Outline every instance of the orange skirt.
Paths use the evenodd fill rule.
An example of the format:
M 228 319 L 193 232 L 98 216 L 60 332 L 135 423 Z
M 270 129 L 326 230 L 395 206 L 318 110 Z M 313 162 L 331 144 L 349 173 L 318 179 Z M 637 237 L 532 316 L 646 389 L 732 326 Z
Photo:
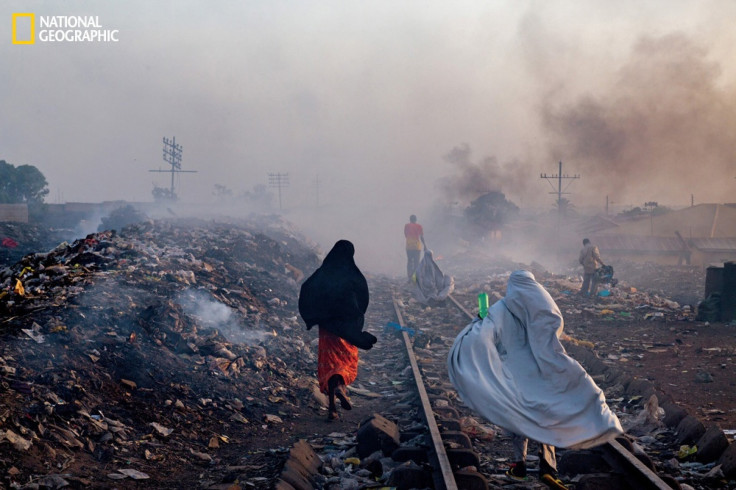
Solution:
M 357 377 L 358 363 L 358 348 L 341 338 L 331 333 L 324 329 L 320 328 L 319 333 L 318 356 L 318 380 L 320 389 L 322 393 L 328 393 L 328 382 L 331 377 L 335 375 L 341 375 L 344 380 L 346 385 L 350 385 Z

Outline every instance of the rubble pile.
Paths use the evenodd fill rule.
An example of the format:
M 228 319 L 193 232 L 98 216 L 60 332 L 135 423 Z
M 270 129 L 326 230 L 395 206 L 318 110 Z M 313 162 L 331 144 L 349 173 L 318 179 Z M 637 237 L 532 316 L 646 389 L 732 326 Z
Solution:
M 40 225 L 26 223 L 4 222 L 0 222 L 0 268 L 11 266 L 27 254 L 42 250 L 48 250 L 54 247 L 71 234 L 71 230 L 53 229 Z
M 540 270 L 534 271 L 534 267 L 523 267 L 531 270 L 559 305 L 566 317 L 594 319 L 598 321 L 611 321 L 630 322 L 646 320 L 679 321 L 692 321 L 696 318 L 693 306 L 679 303 L 648 291 L 644 291 L 620 281 L 616 286 L 604 285 L 599 287 L 599 297 L 593 300 L 578 295 L 581 284 L 580 278 L 550 274 Z M 482 291 L 491 291 L 491 304 L 503 297 L 509 273 L 509 271 L 492 273 L 484 279 L 459 288 L 463 294 L 473 296 L 473 292 Z M 474 301 L 467 301 L 465 306 L 471 309 L 475 307 Z
M 681 304 L 694 306 L 704 299 L 705 275 L 705 269 L 699 266 L 671 265 L 662 265 L 649 262 L 643 264 L 637 263 L 620 261 L 614 263 L 617 277 L 629 284 L 636 285 L 638 289 L 646 290 L 661 297 L 665 297 Z
M 91 234 L 70 244 L 64 242 L 49 252 L 29 254 L 10 267 L 0 270 L 0 447 L 0 487 L 19 488 L 31 481 L 38 488 L 105 486 L 152 478 L 146 471 L 153 467 L 162 479 L 156 488 L 181 488 L 183 475 L 195 468 L 211 466 L 229 443 L 247 438 L 266 438 L 285 423 L 286 413 L 299 413 L 299 405 L 315 402 L 312 372 L 316 351 L 301 338 L 304 332 L 296 313 L 299 279 L 319 265 L 316 250 L 286 225 L 265 221 L 229 223 L 186 220 L 152 221 L 113 231 Z M 245 472 L 256 478 L 260 472 L 270 476 L 279 468 L 263 465 Z M 89 470 L 105 466 L 105 475 Z M 50 481 L 40 484 L 38 474 Z

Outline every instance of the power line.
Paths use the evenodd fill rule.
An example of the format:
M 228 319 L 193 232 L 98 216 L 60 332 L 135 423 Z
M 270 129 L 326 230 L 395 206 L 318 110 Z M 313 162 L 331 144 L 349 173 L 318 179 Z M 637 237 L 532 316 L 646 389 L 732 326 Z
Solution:
M 562 254 L 560 238 L 560 229 L 563 215 L 565 211 L 563 204 L 562 194 L 567 194 L 565 191 L 573 181 L 580 178 L 579 174 L 572 175 L 562 174 L 562 163 L 560 160 L 557 174 L 547 175 L 546 173 L 540 174 L 540 178 L 546 179 L 554 190 L 553 179 L 557 179 L 557 190 L 549 194 L 557 194 L 557 201 L 556 201 L 558 209 L 557 218 L 557 225 L 555 229 L 555 239 L 557 243 L 556 247 L 558 256 Z M 570 180 L 563 190 L 562 183 L 563 179 Z
M 551 179 L 557 179 L 557 190 L 553 192 L 550 192 L 550 194 L 557 194 L 557 198 L 558 214 L 561 214 L 563 210 L 562 201 L 562 195 L 570 193 L 564 192 L 569 186 L 573 182 L 569 182 L 564 190 L 562 187 L 562 179 L 569 179 L 573 180 L 581 178 L 579 174 L 572 175 L 562 174 L 562 163 L 560 160 L 559 165 L 559 169 L 557 174 L 547 175 L 546 173 L 540 174 L 540 178 L 546 179 L 554 190 L 554 186 Z
M 270 187 L 275 187 L 278 189 L 279 205 L 279 209 L 282 210 L 282 188 L 289 187 L 289 178 L 288 173 L 269 173 L 268 175 Z
M 163 141 L 164 145 L 163 150 L 163 160 L 172 166 L 170 170 L 149 170 L 149 172 L 158 172 L 171 173 L 171 178 L 170 197 L 173 201 L 176 197 L 175 190 L 175 175 L 182 173 L 197 173 L 197 171 L 185 170 L 181 170 L 181 165 L 183 146 L 176 144 L 175 136 L 170 140 L 164 136 Z

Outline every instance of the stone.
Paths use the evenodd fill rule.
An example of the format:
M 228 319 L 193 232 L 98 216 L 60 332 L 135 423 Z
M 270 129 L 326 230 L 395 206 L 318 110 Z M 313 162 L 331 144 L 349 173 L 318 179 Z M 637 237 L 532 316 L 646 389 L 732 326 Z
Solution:
M 712 425 L 707 430 L 698 440 L 696 444 L 698 450 L 696 454 L 696 461 L 703 463 L 708 463 L 716 461 L 723 453 L 729 445 L 728 439 L 722 430 L 716 425 Z
M 459 468 L 464 468 L 470 466 L 479 467 L 480 462 L 477 453 L 470 449 L 463 448 L 461 449 L 447 449 L 446 453 L 452 467 Z
M 361 457 L 365 457 L 380 449 L 386 457 L 390 455 L 400 446 L 400 437 L 398 427 L 396 424 L 378 414 L 374 414 L 361 425 L 357 433 L 358 453 Z
M 606 473 L 610 471 L 610 467 L 599 451 L 591 450 L 586 450 L 582 451 L 566 451 L 558 458 L 558 470 L 561 474 L 570 475 L 594 473 Z
M 692 416 L 688 415 L 678 424 L 676 431 L 676 440 L 678 444 L 693 444 L 699 440 L 706 431 L 704 425 L 699 420 Z
M 662 421 L 667 427 L 673 428 L 677 427 L 680 422 L 687 416 L 687 411 L 672 401 L 671 402 L 663 403 L 659 406 L 665 411 L 665 415 Z
M 400 447 L 391 454 L 391 458 L 395 461 L 402 462 L 412 461 L 419 464 L 428 462 L 427 448 L 412 446 L 406 446 L 404 447 Z
M 584 474 L 575 484 L 575 490 L 619 490 L 623 488 L 631 488 L 621 475 L 613 474 Z
M 293 466 L 286 466 L 280 475 L 280 479 L 289 484 L 296 490 L 313 490 L 313 484 L 297 469 Z
M 723 452 L 717 462 L 718 466 L 719 464 L 726 478 L 732 479 L 736 478 L 736 444 L 730 444 Z
M 290 484 L 280 479 L 276 482 L 274 489 L 275 490 L 295 490 L 295 488 Z
M 302 466 L 310 471 L 310 473 L 315 473 L 319 472 L 322 466 L 322 461 L 310 445 L 304 440 L 300 440 L 294 444 L 290 451 L 290 458 L 299 462 Z
M 290 458 L 285 462 L 282 472 L 290 471 L 299 474 L 305 478 L 305 479 L 310 480 L 312 473 L 306 468 L 298 461 L 294 459 Z
M 444 431 L 441 435 L 443 442 L 445 446 L 465 448 L 472 449 L 472 444 L 468 435 L 460 431 Z
M 435 406 L 432 410 L 437 415 L 441 417 L 448 418 L 457 419 L 459 416 L 459 412 L 454 408 L 448 406 L 440 407 Z
M 462 469 L 454 472 L 454 476 L 457 487 L 464 490 L 488 490 L 489 486 L 488 480 L 482 475 L 475 470 L 467 469 Z
M 437 425 L 441 432 L 446 431 L 461 431 L 461 423 L 456 419 L 441 418 L 437 420 Z
M 397 467 L 392 471 L 388 481 L 388 485 L 400 489 L 423 488 L 432 487 L 431 473 L 424 468 L 417 465 L 411 462 L 408 462 L 403 465 Z
M 626 394 L 631 397 L 636 396 L 641 396 L 644 400 L 648 400 L 651 396 L 651 395 L 656 394 L 655 389 L 653 385 L 650 381 L 643 379 L 637 378 L 633 378 L 626 387 Z

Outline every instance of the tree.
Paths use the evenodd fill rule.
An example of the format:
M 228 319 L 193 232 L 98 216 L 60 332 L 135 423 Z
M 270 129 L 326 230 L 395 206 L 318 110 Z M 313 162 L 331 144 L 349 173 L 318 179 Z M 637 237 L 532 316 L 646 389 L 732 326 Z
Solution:
M 155 202 L 174 202 L 178 199 L 176 194 L 169 189 L 161 187 L 154 185 L 154 188 L 152 192 L 153 197 Z
M 145 214 L 137 210 L 131 205 L 127 205 L 114 210 L 106 217 L 102 217 L 100 225 L 98 227 L 98 231 L 111 230 L 121 230 L 126 226 L 145 221 L 149 218 Z
M 240 198 L 253 208 L 257 210 L 265 210 L 271 208 L 275 197 L 273 193 L 268 191 L 267 187 L 262 184 L 258 184 L 253 187 L 251 191 L 246 191 L 240 195 Z
M 216 200 L 224 201 L 228 200 L 232 197 L 233 193 L 231 189 L 224 185 L 218 184 L 214 184 L 213 195 L 218 199 Z
M 45 196 L 49 193 L 48 184 L 44 176 L 35 166 L 27 165 L 23 165 L 16 167 L 0 159 L 0 203 L 25 203 L 31 205 L 39 205 L 43 203 Z
M 623 217 L 633 217 L 656 216 L 668 213 L 673 210 L 667 206 L 659 205 L 655 202 L 648 202 L 644 204 L 643 208 L 638 206 L 631 209 L 627 211 L 622 211 L 619 215 Z
M 567 198 L 562 197 L 554 202 L 553 208 L 559 215 L 564 217 L 573 216 L 577 214 L 574 204 Z
M 498 230 L 507 222 L 519 213 L 519 208 L 513 203 L 507 200 L 502 192 L 496 191 L 492 191 L 482 195 L 473 201 L 464 211 L 464 216 L 469 223 L 481 229 L 485 232 L 493 232 Z

